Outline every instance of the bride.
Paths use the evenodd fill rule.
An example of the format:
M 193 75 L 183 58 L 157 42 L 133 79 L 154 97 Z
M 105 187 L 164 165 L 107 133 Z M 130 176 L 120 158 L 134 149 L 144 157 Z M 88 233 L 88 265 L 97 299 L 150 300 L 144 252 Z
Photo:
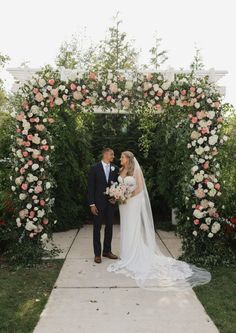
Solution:
M 109 272 L 121 273 L 136 280 L 138 286 L 146 289 L 157 290 L 176 290 L 188 288 L 198 285 L 204 284 L 209 282 L 211 278 L 210 273 L 206 270 L 187 263 L 164 255 L 156 242 L 154 226 L 150 202 L 141 167 L 131 151 L 126 151 L 121 154 L 121 167 L 118 179 L 120 183 L 132 183 L 134 190 L 130 199 L 124 204 L 119 204 L 120 218 L 120 257 L 121 259 L 111 264 L 107 268 Z

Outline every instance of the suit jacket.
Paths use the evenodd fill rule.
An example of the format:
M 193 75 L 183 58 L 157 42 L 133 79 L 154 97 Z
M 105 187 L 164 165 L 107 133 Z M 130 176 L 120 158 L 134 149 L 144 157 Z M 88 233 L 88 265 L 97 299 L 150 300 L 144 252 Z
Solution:
M 115 165 L 111 163 L 110 166 L 109 180 L 107 182 L 105 174 L 103 167 L 102 162 L 98 162 L 100 163 L 95 164 L 90 170 L 88 178 L 88 201 L 89 205 L 95 204 L 98 209 L 103 209 L 108 205 L 110 204 L 107 197 L 105 196 L 104 191 L 105 193 L 107 186 L 111 186 L 112 182 L 116 182 L 119 174 L 119 168 Z

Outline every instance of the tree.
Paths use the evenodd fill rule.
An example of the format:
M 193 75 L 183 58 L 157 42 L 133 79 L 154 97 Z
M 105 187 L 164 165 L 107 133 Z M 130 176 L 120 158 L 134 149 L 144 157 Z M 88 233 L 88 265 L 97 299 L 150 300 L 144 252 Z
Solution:
M 0 77 L 0 110 L 5 103 L 6 101 L 6 96 L 3 85 L 3 81 Z M 9 56 L 5 55 L 4 55 L 0 53 L 0 69 L 3 69 L 8 61 L 10 60 Z
M 154 38 L 154 45 L 149 51 L 151 55 L 150 63 L 154 68 L 156 72 L 160 66 L 168 59 L 167 52 L 166 50 L 161 50 L 160 48 L 162 39 L 160 37 L 159 39 L 157 33 Z
M 82 70 L 89 70 L 89 68 L 93 67 L 93 64 L 96 58 L 96 47 L 92 43 L 86 44 L 87 37 L 85 32 L 81 32 L 76 35 L 72 35 L 71 40 L 63 42 L 60 47 L 59 52 L 56 58 L 55 62 L 58 67 L 63 67 L 72 69 L 76 68 L 80 68 Z
M 192 70 L 192 74 L 196 72 L 197 71 L 202 70 L 204 67 L 203 59 L 201 54 L 201 50 L 199 48 L 195 47 L 195 53 L 194 58 L 191 64 L 190 65 L 190 69 Z
M 101 71 L 109 69 L 112 70 L 117 70 L 121 69 L 128 70 L 135 70 L 137 67 L 137 59 L 139 52 L 135 49 L 133 40 L 127 40 L 127 33 L 120 31 L 120 26 L 122 22 L 119 18 L 119 12 L 113 18 L 114 22 L 113 26 L 110 27 L 108 31 L 108 35 L 105 39 L 101 41 L 98 47 L 98 51 L 97 64 L 96 68 Z

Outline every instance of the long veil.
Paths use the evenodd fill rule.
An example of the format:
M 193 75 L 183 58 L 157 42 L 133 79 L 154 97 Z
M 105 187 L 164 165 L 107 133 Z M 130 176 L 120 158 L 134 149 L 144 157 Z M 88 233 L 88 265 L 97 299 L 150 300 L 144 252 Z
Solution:
M 140 201 L 141 223 L 141 243 L 144 243 L 142 252 L 146 252 L 144 269 L 146 270 L 139 275 L 140 276 L 134 275 L 137 283 L 141 288 L 156 290 L 177 290 L 189 288 L 207 283 L 211 280 L 211 273 L 204 269 L 197 267 L 194 265 L 164 255 L 161 251 L 156 240 L 152 211 L 149 197 L 145 181 L 142 170 L 136 158 L 134 158 L 135 164 L 134 173 L 134 177 L 136 181 L 136 188 L 134 192 L 134 196 L 138 196 Z

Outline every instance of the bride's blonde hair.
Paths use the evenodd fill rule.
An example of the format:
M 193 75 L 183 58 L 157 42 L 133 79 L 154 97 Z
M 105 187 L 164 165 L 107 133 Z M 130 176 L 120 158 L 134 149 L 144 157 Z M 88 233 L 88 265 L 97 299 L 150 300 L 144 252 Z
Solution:
M 132 152 L 128 151 L 123 151 L 125 152 L 122 152 L 128 160 L 128 166 L 127 175 L 129 176 L 133 176 L 134 172 L 135 164 L 134 158 L 134 154 Z M 121 171 L 125 168 L 122 166 L 120 171 Z

